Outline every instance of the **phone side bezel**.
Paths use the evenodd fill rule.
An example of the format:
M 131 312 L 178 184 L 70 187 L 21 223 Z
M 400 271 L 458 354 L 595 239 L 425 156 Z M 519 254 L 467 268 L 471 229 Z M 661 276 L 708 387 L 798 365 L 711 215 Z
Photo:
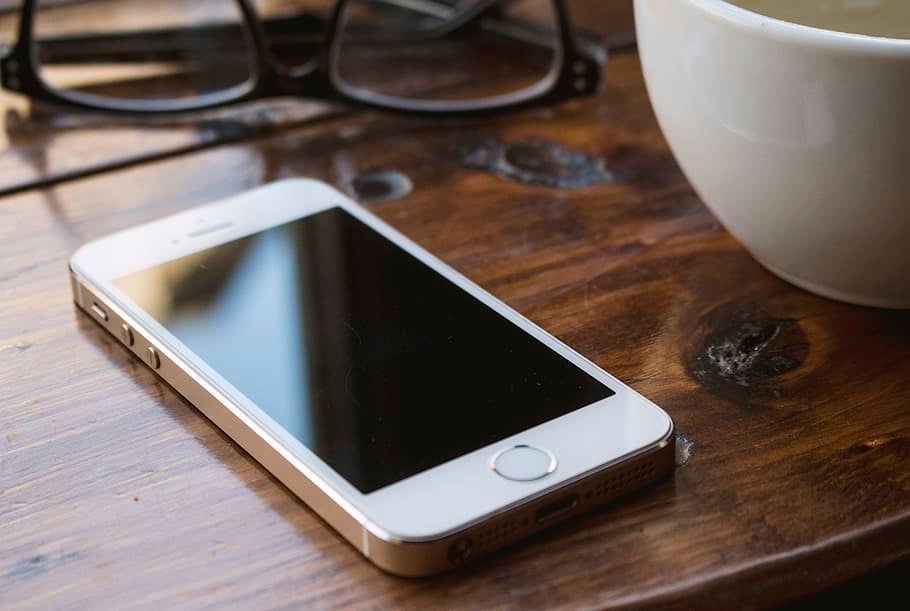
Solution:
M 584 477 L 589 473 L 664 443 L 673 423 L 662 410 L 547 333 L 367 211 L 327 185 L 304 179 L 294 179 L 271 184 L 247 193 L 125 231 L 91 243 L 72 256 L 71 269 L 118 307 L 121 315 L 145 333 L 173 362 L 210 386 L 223 404 L 274 447 L 294 459 L 294 464 L 373 535 L 387 541 L 420 542 L 447 536 Z M 338 205 L 462 288 L 587 373 L 609 386 L 616 394 L 608 398 L 532 428 L 366 495 L 360 492 L 273 421 L 115 288 L 111 281 L 127 273 L 219 244 Z M 548 447 L 560 456 L 560 465 L 552 476 L 535 482 L 510 482 L 494 474 L 488 466 L 491 454 L 516 442 Z M 230 230 L 203 235 L 197 240 L 186 242 L 182 239 L 193 227 L 231 221 Z M 130 246 L 130 256 L 111 256 Z M 592 431 L 603 437 L 590 438 Z

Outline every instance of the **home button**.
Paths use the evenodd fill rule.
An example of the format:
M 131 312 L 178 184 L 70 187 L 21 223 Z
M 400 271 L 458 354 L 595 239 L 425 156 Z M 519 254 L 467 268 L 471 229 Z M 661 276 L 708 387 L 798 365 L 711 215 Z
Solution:
M 507 479 L 515 481 L 534 481 L 544 478 L 556 469 L 557 463 L 555 456 L 547 450 L 521 444 L 499 451 L 492 458 L 490 465 L 494 472 Z

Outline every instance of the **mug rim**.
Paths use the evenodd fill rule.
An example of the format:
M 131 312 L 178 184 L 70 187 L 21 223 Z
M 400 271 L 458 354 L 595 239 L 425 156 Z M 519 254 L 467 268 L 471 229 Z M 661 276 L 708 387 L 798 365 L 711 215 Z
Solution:
M 882 37 L 863 34 L 836 31 L 792 22 L 767 16 L 739 6 L 725 0 L 685 0 L 707 14 L 748 31 L 766 36 L 784 42 L 800 44 L 809 44 L 833 50 L 876 53 L 897 57 L 910 57 L 910 39 Z

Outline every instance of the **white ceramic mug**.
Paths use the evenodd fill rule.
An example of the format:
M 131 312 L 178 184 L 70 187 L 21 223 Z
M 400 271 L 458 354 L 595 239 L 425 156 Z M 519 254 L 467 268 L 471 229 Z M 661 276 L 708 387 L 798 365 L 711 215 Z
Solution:
M 649 95 L 664 134 L 683 171 L 707 206 L 763 265 L 786 280 L 818 294 L 853 303 L 885 307 L 910 308 L 910 40 L 880 38 L 823 30 L 772 19 L 718 0 L 634 0 L 638 43 Z

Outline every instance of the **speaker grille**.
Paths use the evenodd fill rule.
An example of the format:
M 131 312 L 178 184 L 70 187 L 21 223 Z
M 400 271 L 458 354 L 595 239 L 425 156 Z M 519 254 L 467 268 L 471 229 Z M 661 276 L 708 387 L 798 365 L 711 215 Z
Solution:
M 581 495 L 584 502 L 598 502 L 621 495 L 628 489 L 635 487 L 644 481 L 654 477 L 656 469 L 653 461 L 648 461 L 616 474 L 610 476 L 595 484 Z
M 526 514 L 518 518 L 506 520 L 495 524 L 488 528 L 479 532 L 476 537 L 476 545 L 478 549 L 490 547 L 496 547 L 500 544 L 515 538 L 531 524 Z
M 577 493 L 579 501 L 576 506 L 565 514 L 567 518 L 602 504 L 650 481 L 657 478 L 657 466 L 653 459 L 646 459 L 632 464 L 617 472 L 612 472 L 602 479 L 593 483 L 585 489 Z M 518 513 L 501 519 L 470 534 L 474 553 L 478 554 L 502 547 L 513 541 L 519 540 L 530 533 L 542 529 L 536 519 L 536 513 L 545 503 L 553 503 L 552 499 L 528 505 Z

